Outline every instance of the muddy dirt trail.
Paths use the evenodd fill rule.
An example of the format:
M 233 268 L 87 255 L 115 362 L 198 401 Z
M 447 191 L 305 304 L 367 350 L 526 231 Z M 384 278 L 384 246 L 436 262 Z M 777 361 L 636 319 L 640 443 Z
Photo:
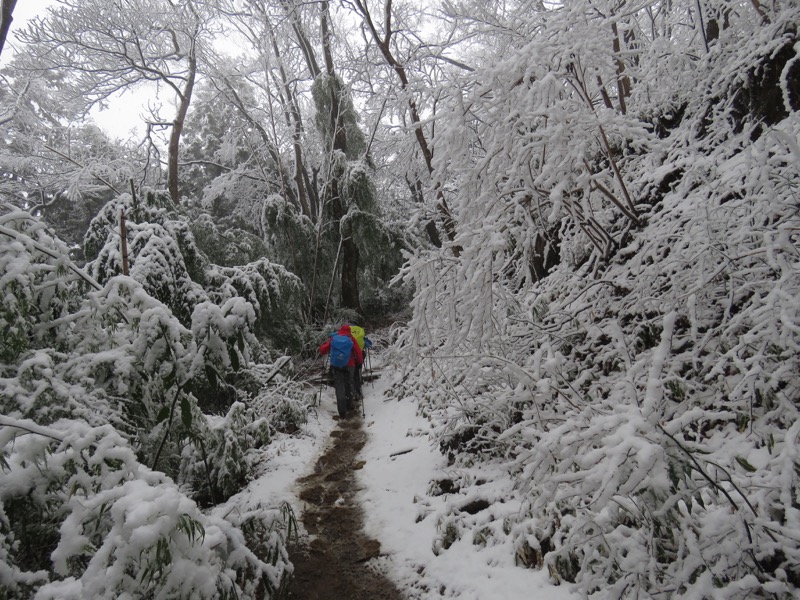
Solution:
M 348 419 L 340 420 L 336 429 L 332 431 L 328 451 L 317 461 L 313 473 L 298 480 L 300 488 L 299 496 L 305 506 L 302 521 L 311 541 L 307 546 L 290 548 L 290 557 L 295 566 L 295 572 L 287 597 L 292 600 L 402 600 L 402 596 L 391 581 L 368 566 L 368 561 L 380 555 L 380 543 L 362 533 L 362 511 L 354 499 L 358 489 L 355 472 L 364 465 L 356 459 L 368 436 L 362 429 L 363 422 L 359 415 Z

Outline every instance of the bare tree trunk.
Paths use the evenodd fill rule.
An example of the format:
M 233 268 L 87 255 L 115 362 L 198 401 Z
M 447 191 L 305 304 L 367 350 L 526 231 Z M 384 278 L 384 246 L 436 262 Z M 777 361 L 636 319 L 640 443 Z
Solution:
M 751 0 L 751 3 L 757 13 L 761 18 L 763 24 L 768 24 L 771 22 L 767 14 L 764 10 L 759 0 Z
M 225 89 L 223 91 L 240 114 L 259 134 L 270 156 L 275 164 L 275 168 L 278 173 L 279 179 L 280 192 L 297 208 L 302 210 L 295 190 L 292 184 L 292 180 L 288 176 L 284 169 L 283 161 L 279 149 L 270 137 L 269 133 L 260 122 L 251 115 L 247 107 L 231 82 L 226 78 L 224 78 Z M 267 174 L 262 170 L 265 180 L 268 180 Z
M 339 262 L 339 258 L 341 253 L 342 245 L 342 239 L 340 238 L 334 263 L 331 275 L 331 279 L 328 291 L 326 298 L 324 310 L 323 315 L 323 322 L 325 322 L 327 318 L 329 305 L 333 287 L 336 279 L 336 274 Z
M 289 0 L 280 0 L 291 22 L 292 27 L 312 78 L 315 78 L 321 74 L 321 70 L 318 65 L 314 51 L 303 29 L 297 14 L 296 9 Z
M 631 89 L 630 79 L 625 73 L 625 64 L 621 57 L 621 44 L 618 29 L 616 22 L 612 22 L 612 31 L 614 35 L 612 44 L 617 68 L 617 85 L 620 113 L 627 114 L 626 98 L 630 97 Z
M 12 16 L 17 0 L 2 0 L 2 11 L 0 14 L 0 54 L 1 56 L 13 18 Z
M 294 171 L 293 178 L 300 207 L 303 213 L 314 222 L 317 216 L 311 213 L 303 174 L 304 164 L 302 149 L 303 126 L 299 107 L 291 87 L 271 23 L 267 20 L 271 40 L 272 48 L 278 63 L 280 78 L 280 83 L 284 93 L 279 95 L 282 103 L 287 124 L 293 131 Z
M 188 73 L 185 84 L 179 96 L 180 100 L 177 114 L 173 124 L 168 147 L 168 189 L 172 201 L 177 204 L 180 200 L 178 172 L 179 158 L 179 146 L 194 87 L 197 68 L 196 49 L 194 39 L 189 55 Z
M 422 182 L 416 176 L 413 182 L 406 177 L 406 181 L 412 196 L 417 204 L 424 205 L 424 198 Z M 428 236 L 429 240 L 434 246 L 438 248 L 442 245 L 438 230 L 434 221 L 430 220 L 425 224 L 425 229 Z
M 127 233 L 124 208 L 120 212 L 120 231 L 121 245 L 122 267 L 123 275 L 128 276 L 129 274 L 128 245 L 127 247 Z
M 597 82 L 601 95 L 603 99 L 604 105 L 607 109 L 613 109 L 613 105 L 606 89 L 605 90 L 605 85 L 600 75 L 597 75 Z

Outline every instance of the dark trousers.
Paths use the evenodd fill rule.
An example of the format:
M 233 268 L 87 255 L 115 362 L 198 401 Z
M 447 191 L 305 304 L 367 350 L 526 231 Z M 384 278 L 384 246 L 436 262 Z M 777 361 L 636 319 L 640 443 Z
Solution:
M 362 386 L 363 382 L 362 373 L 363 369 L 363 365 L 356 365 L 353 379 L 353 383 L 354 397 L 358 399 L 363 398 Z
M 350 367 L 340 368 L 332 367 L 331 370 L 333 374 L 335 392 L 337 403 L 337 409 L 340 417 L 345 417 L 347 411 L 353 408 L 353 386 L 354 368 Z

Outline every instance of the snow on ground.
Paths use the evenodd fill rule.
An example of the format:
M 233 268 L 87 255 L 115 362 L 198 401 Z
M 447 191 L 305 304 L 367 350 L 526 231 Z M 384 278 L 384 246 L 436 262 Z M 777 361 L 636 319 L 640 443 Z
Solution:
M 378 559 L 379 566 L 412 599 L 457 598 L 464 600 L 499 598 L 506 600 L 564 600 L 572 597 L 567 586 L 552 586 L 545 570 L 525 569 L 514 564 L 514 550 L 506 543 L 477 545 L 472 532 L 468 532 L 446 549 L 442 549 L 443 533 L 441 523 L 454 508 L 476 500 L 471 494 L 444 494 L 433 497 L 428 494 L 431 482 L 448 476 L 446 460 L 430 442 L 427 435 L 431 425 L 424 417 L 418 416 L 415 401 L 387 399 L 384 394 L 389 384 L 389 376 L 365 387 L 365 427 L 370 436 L 360 456 L 366 465 L 358 473 L 363 489 L 359 497 L 364 509 L 366 534 L 380 541 L 382 558 Z M 502 515 L 521 507 L 499 500 L 475 515 L 476 522 L 502 521 Z M 502 473 L 492 473 L 499 487 L 512 485 Z M 494 501 L 499 497 L 487 492 Z
M 302 511 L 302 503 L 297 497 L 296 480 L 312 471 L 318 457 L 324 453 L 325 445 L 337 423 L 332 419 L 335 412 L 332 388 L 323 391 L 321 406 L 311 407 L 308 414 L 308 420 L 299 433 L 289 435 L 278 433 L 263 451 L 259 473 L 259 477 L 250 483 L 247 488 L 214 510 L 221 514 L 226 514 L 233 507 L 245 508 L 259 504 L 263 506 L 278 508 L 287 501 L 291 506 L 299 524 Z
M 415 401 L 387 399 L 385 393 L 391 381 L 386 373 L 380 380 L 364 384 L 364 427 L 368 434 L 368 440 L 359 458 L 366 464 L 356 474 L 363 489 L 357 497 L 363 506 L 366 534 L 381 542 L 381 557 L 375 561 L 376 566 L 394 581 L 410 600 L 431 600 L 439 598 L 457 598 L 461 600 L 485 600 L 492 597 L 510 600 L 565 600 L 571 597 L 567 586 L 552 586 L 545 570 L 525 569 L 514 564 L 514 549 L 505 541 L 485 545 L 476 544 L 473 532 L 466 532 L 447 549 L 443 548 L 443 524 L 455 508 L 475 500 L 475 485 L 467 492 L 430 496 L 431 482 L 451 476 L 445 459 L 426 436 L 432 424 L 417 414 Z M 320 405 L 310 410 L 308 422 L 300 434 L 277 436 L 265 451 L 262 474 L 243 491 L 216 509 L 224 514 L 235 506 L 243 509 L 257 504 L 276 507 L 288 501 L 300 522 L 302 504 L 297 497 L 296 479 L 311 472 L 318 457 L 323 453 L 331 432 L 336 426 L 333 416 L 336 412 L 333 388 L 323 389 Z M 503 515 L 521 509 L 508 492 L 513 484 L 503 473 L 484 474 L 489 488 L 484 495 L 492 505 L 474 515 L 475 523 L 488 525 L 502 521 Z

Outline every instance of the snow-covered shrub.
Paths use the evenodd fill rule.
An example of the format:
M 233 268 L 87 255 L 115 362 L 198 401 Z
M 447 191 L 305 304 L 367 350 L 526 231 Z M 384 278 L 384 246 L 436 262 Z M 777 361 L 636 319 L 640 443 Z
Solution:
M 31 597 L 63 600 L 106 597 L 146 598 L 153 597 L 187 598 L 259 598 L 264 589 L 279 589 L 287 567 L 286 555 L 276 555 L 270 564 L 262 561 L 246 546 L 242 531 L 223 519 L 204 515 L 169 479 L 140 465 L 126 440 L 109 426 L 91 427 L 76 421 L 65 420 L 48 427 L 5 417 L 0 422 L 3 477 L 0 483 L 0 582 L 10 597 Z
M 263 258 L 247 264 L 233 267 L 211 267 L 207 274 L 210 298 L 217 304 L 222 305 L 231 298 L 241 297 L 250 304 L 255 312 L 253 329 L 267 344 L 280 349 L 295 348 L 298 342 L 302 300 L 304 288 L 299 278 L 280 265 Z
M 513 474 L 524 510 L 510 516 L 503 532 L 512 538 L 522 565 L 547 565 L 554 579 L 571 581 L 584 597 L 792 598 L 800 587 L 798 419 L 800 324 L 799 210 L 800 164 L 796 50 L 798 7 L 781 6 L 763 19 L 744 6 L 696 58 L 688 48 L 702 38 L 665 37 L 678 15 L 665 11 L 665 30 L 634 27 L 634 13 L 625 23 L 636 39 L 635 58 L 624 66 L 639 77 L 630 96 L 587 102 L 588 84 L 620 78 L 608 35 L 623 23 L 585 10 L 587 4 L 575 1 L 539 20 L 535 15 L 521 22 L 537 28 L 537 35 L 502 46 L 497 62 L 464 84 L 470 99 L 438 123 L 439 175 L 452 181 L 460 252 L 418 252 L 406 269 L 407 281 L 415 285 L 414 316 L 401 342 L 408 360 L 401 391 L 423 398 L 420 408 L 437 423 L 436 438 L 458 470 L 491 465 Z M 761 82 L 781 91 L 783 110 L 764 110 L 748 99 L 770 92 L 756 87 Z M 669 126 L 653 130 L 640 116 L 674 114 Z M 448 515 L 442 525 L 459 531 L 467 520 Z
M 295 385 L 293 377 L 287 372 L 292 366 L 288 357 L 281 357 L 273 366 L 263 365 L 255 365 L 249 370 L 250 374 L 258 384 L 249 401 L 256 413 L 264 417 L 273 431 L 290 434 L 295 433 L 307 422 L 309 407 L 313 404 L 314 398 L 307 391 Z
M 286 561 L 283 533 L 286 516 L 270 510 L 254 511 L 251 516 L 272 532 L 266 541 L 254 538 L 256 543 L 269 545 L 269 565 L 248 549 L 245 534 L 226 520 L 202 515 L 191 495 L 205 502 L 230 497 L 249 481 L 254 469 L 254 452 L 269 441 L 269 423 L 238 403 L 221 423 L 203 414 L 191 390 L 214 378 L 223 382 L 252 357 L 254 308 L 242 298 L 231 296 L 218 306 L 207 301 L 196 303 L 187 326 L 131 276 L 109 275 L 102 285 L 70 262 L 65 247 L 29 215 L 15 210 L 0 218 L 0 265 L 3 328 L 14 341 L 6 344 L 0 369 L 0 547 L 0 589 L 15 598 L 162 597 L 188 598 L 219 597 L 264 598 L 285 585 Z
M 70 261 L 67 247 L 52 236 L 42 224 L 23 211 L 11 210 L 0 217 L 0 344 L 0 414 L 21 418 L 35 419 L 40 423 L 48 424 L 70 415 L 76 415 L 90 423 L 99 424 L 113 418 L 114 411 L 103 394 L 85 395 L 82 383 L 64 377 L 64 371 L 70 368 L 71 351 L 76 340 L 82 340 L 82 318 L 77 315 L 86 291 L 100 286 Z
M 124 212 L 127 235 L 127 258 L 130 276 L 140 283 L 150 295 L 167 305 L 183 324 L 188 324 L 194 306 L 208 298 L 203 288 L 206 263 L 204 257 L 199 253 L 188 225 L 175 214 L 168 198 L 161 194 L 148 193 L 141 199 L 135 199 L 129 194 L 124 194 L 106 204 L 91 224 L 84 241 L 85 255 L 90 262 L 87 267 L 93 276 L 102 283 L 115 276 L 123 273 L 123 259 L 119 234 L 121 217 Z
M 193 497 L 202 504 L 219 504 L 242 489 L 251 479 L 259 455 L 256 451 L 269 443 L 270 437 L 269 423 L 266 418 L 256 416 L 256 411 L 237 401 L 224 418 L 208 422 L 199 419 L 196 425 L 190 422 L 184 423 L 191 443 L 183 447 L 180 480 L 189 483 L 193 491 Z
M 51 322 L 56 322 L 74 309 L 82 291 L 90 284 L 78 273 L 70 270 L 72 265 L 67 246 L 53 238 L 44 225 L 22 211 L 11 210 L 0 216 L 0 289 L 0 360 L 4 363 L 15 362 L 26 350 L 45 347 L 57 340 L 59 327 L 50 327 Z
M 214 264 L 225 267 L 247 264 L 267 255 L 268 246 L 261 238 L 246 230 L 236 227 L 219 227 L 211 215 L 204 213 L 191 215 L 191 229 L 199 250 Z

